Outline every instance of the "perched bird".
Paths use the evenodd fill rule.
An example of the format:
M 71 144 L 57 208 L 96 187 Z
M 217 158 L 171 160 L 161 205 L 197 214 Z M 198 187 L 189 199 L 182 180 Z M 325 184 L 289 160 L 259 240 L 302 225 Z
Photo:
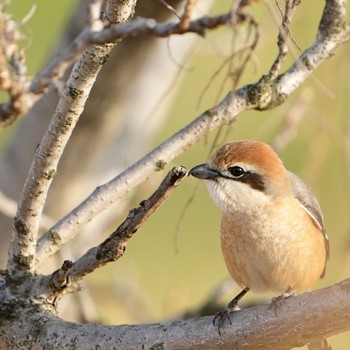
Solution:
M 219 331 L 225 320 L 236 307 L 238 302 L 250 289 L 257 292 L 290 293 L 306 292 L 319 278 L 324 276 L 329 255 L 329 244 L 320 207 L 310 190 L 298 176 L 286 170 L 281 160 L 269 145 L 256 141 L 248 140 L 227 143 L 217 150 L 208 162 L 194 167 L 188 174 L 197 178 L 207 180 L 207 185 L 210 195 L 222 210 L 221 233 L 221 247 L 227 268 L 232 277 L 243 289 L 228 305 L 226 309 L 215 316 L 214 323 L 218 322 Z

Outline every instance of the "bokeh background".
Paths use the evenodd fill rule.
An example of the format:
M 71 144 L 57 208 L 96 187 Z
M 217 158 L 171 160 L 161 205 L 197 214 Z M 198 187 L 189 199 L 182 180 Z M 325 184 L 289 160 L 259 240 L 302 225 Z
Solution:
M 94 273 L 86 279 L 86 290 L 81 293 L 87 319 L 92 319 L 109 324 L 151 322 L 179 318 L 205 304 L 228 277 L 220 250 L 219 236 L 220 212 L 211 201 L 203 184 L 192 178 L 187 178 L 167 201 L 136 234 L 129 243 L 124 257 Z M 264 112 L 250 111 L 240 116 L 234 124 L 222 128 L 219 134 L 214 133 L 166 166 L 165 170 L 175 165 L 183 165 L 189 168 L 206 160 L 211 152 L 214 144 L 237 139 L 258 139 L 275 146 L 288 169 L 300 175 L 314 191 L 322 207 L 331 244 L 331 255 L 326 276 L 314 288 L 327 286 L 349 276 L 350 244 L 350 46 L 345 44 L 331 59 L 324 63 L 296 93 L 283 105 L 273 110 Z M 136 159 L 146 153 L 222 98 L 232 85 L 233 67 L 229 64 L 233 46 L 242 43 L 247 32 L 243 30 L 234 33 L 228 28 L 221 28 L 206 34 L 205 38 L 199 38 L 190 55 L 186 54 L 186 60 L 178 51 L 178 38 L 158 39 L 166 43 L 163 55 L 178 72 L 168 87 L 164 88 L 156 105 L 150 107 L 145 120 L 133 126 L 140 132 L 150 123 L 155 126 L 152 136 L 133 157 L 129 157 L 138 141 L 137 136 L 124 152 L 119 171 Z M 28 0 L 10 4 L 7 10 L 20 20 L 36 5 L 35 13 L 22 27 L 27 39 L 22 44 L 26 52 L 29 76 L 34 76 L 56 50 L 61 37 L 75 10 L 77 1 Z M 277 52 L 276 42 L 278 13 L 274 1 L 257 3 L 249 10 L 260 24 L 260 40 L 239 84 L 254 82 L 268 70 Z M 303 50 L 313 42 L 324 2 L 304 2 L 298 8 L 291 27 L 293 38 Z M 128 210 L 150 195 L 165 174 L 162 170 L 130 194 L 121 206 L 117 222 L 112 223 L 110 230 L 120 222 Z M 21 122 L 17 122 L 0 135 L 0 145 L 5 158 L 9 161 L 8 146 L 16 142 L 16 132 Z M 95 176 L 95 180 L 87 185 L 86 193 L 118 173 L 110 170 L 96 179 L 95 173 L 85 172 L 84 177 Z M 330 338 L 335 349 L 350 349 L 350 333 Z M 148 99 L 154 87 L 162 77 L 153 71 L 148 89 L 144 89 L 134 99 Z M 225 305 L 239 289 L 229 282 L 219 300 Z M 241 303 L 268 302 L 270 297 L 251 293 Z M 231 1 L 223 0 L 215 3 L 211 13 L 221 13 L 230 7 Z M 286 68 L 298 54 L 298 48 L 292 47 L 292 54 L 285 65 Z M 111 164 L 117 161 L 113 153 L 107 153 L 105 160 Z M 63 306 L 61 316 L 68 319 L 72 317 Z M 74 203 L 83 199 L 84 195 L 79 191 Z M 103 102 L 95 118 L 104 113 Z M 4 224 L 3 234 L 8 233 L 8 224 Z M 162 6 L 159 1 L 153 0 L 153 6 Z M 58 259 L 58 263 L 67 257 L 63 253 Z M 107 235 L 103 231 L 97 242 Z M 6 192 L 6 185 L 2 183 L 2 191 Z M 163 118 L 153 117 L 162 112 Z M 74 155 L 73 163 L 80 160 Z M 197 6 L 201 14 L 201 1 Z M 90 138 L 93 143 L 100 140 Z M 48 121 L 51 114 L 44 116 Z M 63 213 L 70 209 L 63 207 Z M 1 95 L 3 101 L 7 96 Z

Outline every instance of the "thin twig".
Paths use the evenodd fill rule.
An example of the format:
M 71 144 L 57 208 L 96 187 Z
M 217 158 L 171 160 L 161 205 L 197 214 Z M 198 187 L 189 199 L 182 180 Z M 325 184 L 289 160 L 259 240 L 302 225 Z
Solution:
M 102 243 L 98 246 L 92 248 L 72 265 L 70 272 L 70 280 L 77 281 L 87 274 L 109 262 L 119 259 L 125 252 L 127 242 L 155 211 L 167 198 L 185 176 L 188 170 L 184 167 L 175 167 L 171 169 L 158 188 L 148 199 L 142 201 L 139 207 L 131 210 L 123 223 Z
M 115 41 L 119 37 L 123 36 L 124 38 L 134 36 L 150 36 L 165 37 L 177 34 L 195 33 L 204 35 L 206 29 L 213 29 L 226 24 L 230 23 L 231 14 L 228 13 L 217 16 L 211 17 L 204 17 L 191 21 L 187 30 L 182 30 L 179 26 L 179 22 L 159 23 L 152 19 L 138 19 L 128 23 L 120 24 L 110 28 L 106 28 L 99 32 L 92 31 L 88 28 L 81 32 L 78 36 L 66 49 L 62 51 L 53 59 L 49 65 L 40 72 L 33 81 L 30 87 L 30 92 L 34 94 L 38 94 L 42 93 L 43 89 L 47 88 L 47 79 L 56 79 L 60 77 L 66 69 L 77 57 L 85 48 L 92 44 L 102 44 Z
M 292 38 L 290 32 L 289 27 L 291 19 L 297 6 L 300 2 L 300 0 L 285 0 L 285 10 L 284 15 L 277 0 L 275 0 L 277 6 L 282 16 L 282 22 L 279 31 L 278 40 L 277 45 L 278 43 L 279 52 L 273 64 L 268 73 L 261 81 L 265 84 L 270 84 L 277 77 L 281 70 L 282 66 L 286 59 L 288 54 L 288 37 Z M 295 42 L 293 38 L 293 42 Z
M 182 16 L 179 24 L 179 28 L 182 30 L 186 30 L 189 28 L 192 12 L 197 0 L 187 0 L 185 5 L 184 12 Z
M 165 0 L 157 0 L 162 4 L 169 10 L 180 20 L 181 20 L 181 17 L 174 7 L 170 6 Z

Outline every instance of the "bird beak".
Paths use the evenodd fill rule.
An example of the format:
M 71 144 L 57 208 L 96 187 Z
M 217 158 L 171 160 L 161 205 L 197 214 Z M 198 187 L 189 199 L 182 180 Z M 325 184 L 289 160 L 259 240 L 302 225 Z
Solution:
M 214 180 L 221 175 L 219 171 L 211 167 L 206 163 L 204 163 L 196 166 L 190 170 L 188 175 L 190 176 L 191 175 L 199 179 Z

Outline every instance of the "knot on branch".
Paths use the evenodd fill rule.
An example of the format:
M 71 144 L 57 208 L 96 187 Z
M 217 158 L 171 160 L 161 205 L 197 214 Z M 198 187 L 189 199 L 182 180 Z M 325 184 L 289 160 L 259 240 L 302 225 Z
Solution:
M 54 272 L 51 276 L 51 284 L 52 288 L 56 291 L 61 291 L 66 288 L 69 284 L 70 281 L 69 276 L 70 271 L 73 265 L 73 262 L 69 260 L 65 260 L 62 265 L 62 267 Z
M 266 83 L 264 81 L 264 76 L 258 83 L 254 84 L 248 85 L 247 89 L 249 103 L 254 106 L 254 109 L 261 111 L 271 109 L 283 103 L 287 96 L 280 94 L 276 87 L 272 84 Z

